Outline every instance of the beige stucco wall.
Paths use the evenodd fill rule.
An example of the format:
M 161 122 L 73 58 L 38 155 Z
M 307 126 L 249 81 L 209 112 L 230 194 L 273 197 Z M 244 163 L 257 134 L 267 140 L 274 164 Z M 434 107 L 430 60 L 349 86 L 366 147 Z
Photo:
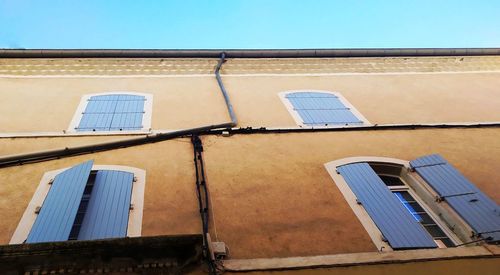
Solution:
M 153 102 L 152 128 L 161 130 L 189 128 L 210 124 L 226 122 L 229 118 L 217 84 L 212 76 L 196 78 L 57 78 L 0 78 L 0 132 L 45 132 L 66 130 L 70 123 L 83 95 L 87 94 L 120 91 L 128 91 L 153 94 Z
M 216 223 L 211 228 L 212 238 L 225 242 L 229 247 L 233 258 L 279 257 L 302 256 L 370 251 L 375 251 L 374 245 L 324 168 L 324 163 L 341 158 L 355 156 L 381 156 L 410 160 L 426 154 L 438 153 L 444 156 L 486 193 L 500 203 L 500 191 L 496 183 L 500 181 L 500 175 L 497 171 L 500 160 L 500 129 L 452 129 L 377 131 L 236 135 L 230 137 L 214 136 L 203 136 L 205 163 L 213 208 L 212 217 Z M 200 232 L 201 228 L 195 190 L 192 148 L 189 139 L 177 139 L 158 143 L 39 163 L 0 169 L 0 220 L 0 244 L 8 242 L 16 226 L 44 172 L 70 166 L 88 159 L 94 159 L 96 164 L 112 164 L 132 166 L 146 170 L 147 174 L 143 229 L 143 235 L 183 234 Z M 57 145 L 53 138 L 19 139 L 0 139 L 1 148 L 8 148 L 10 143 L 19 148 L 23 144 L 29 145 L 30 150 L 49 149 Z M 82 139 L 76 138 L 57 138 L 72 141 Z
M 495 95 L 500 84 L 500 57 L 452 57 L 446 58 L 396 58 L 288 59 L 249 60 L 235 59 L 229 60 L 222 70 L 223 79 L 232 100 L 241 127 L 296 127 L 295 123 L 278 97 L 278 93 L 289 90 L 314 89 L 340 92 L 351 103 L 373 124 L 408 123 L 476 122 L 500 121 L 500 97 Z M 212 73 L 217 60 L 209 59 L 183 60 L 143 59 L 124 59 L 90 60 L 86 59 L 40 60 L 12 60 L 2 59 L 0 65 L 0 132 L 60 132 L 67 129 L 82 96 L 86 94 L 113 91 L 135 91 L 153 94 L 153 106 L 152 129 L 158 130 L 187 128 L 229 121 L 224 102 Z
M 467 122 L 500 121 L 500 98 L 497 93 L 500 85 L 500 73 L 481 73 L 479 74 L 384 74 L 344 75 L 320 76 L 257 76 L 253 77 L 245 76 L 228 76 L 223 79 L 233 102 L 241 126 L 266 127 L 284 127 L 297 126 L 278 97 L 277 93 L 289 90 L 313 89 L 339 92 L 362 114 L 373 124 L 416 123 Z
M 500 202 L 500 174 L 497 170 L 500 162 L 500 128 L 361 131 L 235 135 L 227 137 L 211 135 L 203 136 L 206 169 L 211 198 L 211 238 L 227 243 L 233 259 L 304 256 L 375 251 L 375 246 L 323 166 L 326 162 L 352 156 L 377 156 L 410 160 L 426 154 L 440 153 L 497 202 Z M 223 79 L 230 96 L 241 127 L 296 127 L 294 121 L 278 97 L 278 93 L 289 90 L 312 89 L 339 92 L 373 124 L 412 123 L 481 122 L 500 121 L 500 57 L 451 57 L 447 58 L 394 58 L 229 60 L 222 69 Z M 46 138 L 1 138 L 2 134 L 17 132 L 60 132 L 68 127 L 82 95 L 110 91 L 133 91 L 154 94 L 152 128 L 156 130 L 180 129 L 229 121 L 224 101 L 212 73 L 217 60 L 109 59 L 25 60 L 0 60 L 0 156 L 81 145 L 123 139 L 129 136 L 60 137 Z M 188 137 L 174 140 L 74 157 L 0 169 L 0 244 L 8 243 L 44 172 L 67 167 L 93 158 L 97 165 L 125 165 L 147 170 L 143 231 L 143 236 L 200 233 L 201 227 L 196 194 L 192 146 Z M 342 272 L 382 274 L 389 270 L 407 273 L 428 268 L 430 274 L 441 272 L 453 261 L 442 262 L 394 265 L 386 269 L 375 266 L 345 268 Z M 456 266 L 482 265 L 486 275 L 499 261 L 456 261 Z M 324 269 L 317 272 L 337 272 L 342 269 Z

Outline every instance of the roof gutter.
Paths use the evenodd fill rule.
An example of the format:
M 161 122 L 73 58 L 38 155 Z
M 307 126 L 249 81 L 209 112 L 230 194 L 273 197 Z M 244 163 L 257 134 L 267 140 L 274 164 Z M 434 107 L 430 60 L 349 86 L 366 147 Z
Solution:
M 223 52 L 227 58 L 323 58 L 346 57 L 404 57 L 427 56 L 475 56 L 500 55 L 500 48 L 381 48 L 379 49 L 256 49 L 240 50 L 236 49 L 224 50 L 217 49 L 211 50 L 163 50 L 153 49 L 149 50 L 145 49 L 139 50 L 95 49 L 0 49 L 0 58 L 219 58 Z
M 226 123 L 217 124 L 187 129 L 175 131 L 167 133 L 160 133 L 137 137 L 116 141 L 106 142 L 73 147 L 67 147 L 60 149 L 5 156 L 0 158 L 0 168 L 28 163 L 38 162 L 72 156 L 86 154 L 103 151 L 157 142 L 184 136 L 196 134 L 216 129 L 229 129 L 237 125 L 237 119 L 229 97 L 221 79 L 220 72 L 221 67 L 225 60 L 225 54 L 221 53 L 219 61 L 215 69 L 215 75 L 222 94 L 225 100 L 226 105 L 231 121 Z

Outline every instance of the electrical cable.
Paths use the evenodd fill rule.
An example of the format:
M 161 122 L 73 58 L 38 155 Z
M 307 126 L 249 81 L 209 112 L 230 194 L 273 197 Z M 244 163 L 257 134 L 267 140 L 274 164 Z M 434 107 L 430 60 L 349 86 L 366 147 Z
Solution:
M 205 176 L 205 172 L 202 151 L 203 153 L 203 147 L 202 143 L 200 139 L 197 135 L 191 135 L 191 141 L 193 145 L 193 157 L 195 168 L 196 188 L 198 201 L 201 220 L 202 224 L 203 242 L 203 255 L 209 269 L 209 274 L 216 275 L 218 268 L 217 263 L 213 260 L 211 256 L 211 252 L 209 248 L 210 244 L 210 240 L 208 239 L 209 229 L 209 218 L 210 220 L 209 211 L 209 195 L 208 188 Z

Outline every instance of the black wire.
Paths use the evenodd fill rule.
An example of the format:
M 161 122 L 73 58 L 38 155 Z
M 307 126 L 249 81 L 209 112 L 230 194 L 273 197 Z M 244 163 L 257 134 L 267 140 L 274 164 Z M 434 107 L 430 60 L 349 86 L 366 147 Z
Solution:
M 203 253 L 209 269 L 209 274 L 217 275 L 217 267 L 216 263 L 212 260 L 209 249 L 209 241 L 207 237 L 209 228 L 209 197 L 208 190 L 205 177 L 204 165 L 202 156 L 203 148 L 202 143 L 200 139 L 197 135 L 191 135 L 191 141 L 193 145 L 193 150 L 195 170 L 197 195 L 202 226 L 203 238 Z
M 474 243 L 485 241 L 491 240 L 493 238 L 489 237 L 487 238 L 483 238 L 476 240 L 460 244 L 456 245 L 456 247 L 462 246 Z

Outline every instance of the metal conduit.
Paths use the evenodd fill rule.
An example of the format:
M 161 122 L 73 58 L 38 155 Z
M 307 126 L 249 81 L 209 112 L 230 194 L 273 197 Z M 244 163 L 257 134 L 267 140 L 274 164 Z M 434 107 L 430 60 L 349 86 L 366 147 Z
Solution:
M 500 128 L 500 122 L 494 122 L 490 123 L 446 124 L 406 124 L 384 125 L 362 126 L 355 126 L 332 128 L 267 128 L 263 127 L 257 128 L 248 127 L 244 128 L 234 128 L 227 130 L 220 130 L 216 129 L 199 134 L 201 135 L 220 135 L 223 131 L 227 131 L 230 135 L 237 134 L 271 134 L 294 133 L 326 132 L 339 132 L 362 131 L 376 131 L 399 130 L 411 130 L 434 129 L 464 129 L 487 128 Z
M 87 145 L 44 151 L 0 157 L 0 168 L 10 166 L 44 161 L 66 157 L 92 153 L 97 152 L 151 143 L 162 141 L 184 136 L 196 134 L 216 129 L 222 129 L 235 127 L 237 124 L 237 120 L 231 103 L 220 76 L 220 69 L 225 60 L 225 54 L 221 52 L 219 61 L 215 70 L 215 75 L 222 94 L 223 94 L 228 112 L 231 119 L 230 122 L 199 127 L 181 130 L 168 133 L 152 134 L 144 136 L 126 139 L 118 141 L 114 141 Z
M 221 52 L 225 52 L 227 58 L 304 58 L 347 57 L 400 57 L 423 56 L 471 56 L 500 55 L 500 48 L 383 48 L 379 49 L 264 49 L 260 50 L 256 49 L 244 50 L 233 49 L 223 50 L 141 50 L 97 49 L 64 49 L 60 50 L 52 49 L 0 49 L 0 58 L 216 58 L 220 57 Z

